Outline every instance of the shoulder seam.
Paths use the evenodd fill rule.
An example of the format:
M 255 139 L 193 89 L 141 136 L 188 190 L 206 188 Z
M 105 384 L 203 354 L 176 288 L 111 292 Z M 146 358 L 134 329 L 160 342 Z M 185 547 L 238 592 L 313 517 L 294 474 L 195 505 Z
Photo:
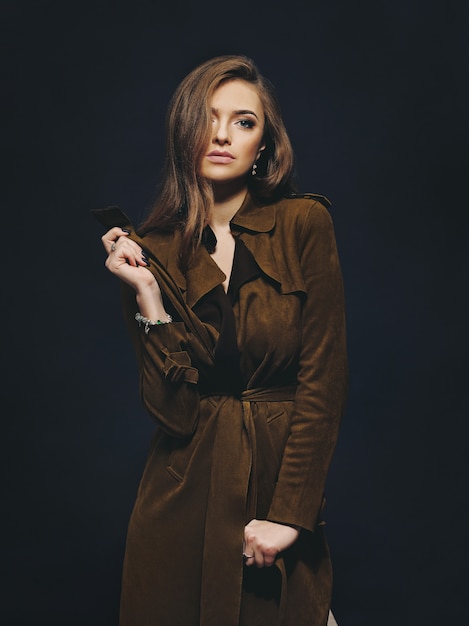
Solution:
M 320 194 L 310 193 L 292 193 L 286 194 L 285 198 L 291 199 L 300 198 L 304 199 L 315 200 L 319 202 L 327 209 L 328 209 L 332 206 L 332 202 L 325 196 Z

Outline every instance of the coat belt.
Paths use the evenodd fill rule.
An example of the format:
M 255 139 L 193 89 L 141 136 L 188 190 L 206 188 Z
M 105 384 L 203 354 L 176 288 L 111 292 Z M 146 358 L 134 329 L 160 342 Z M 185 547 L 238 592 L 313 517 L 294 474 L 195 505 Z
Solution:
M 245 390 L 240 397 L 226 396 L 219 398 L 215 438 L 212 453 L 212 471 L 210 479 L 206 520 L 201 588 L 200 626 L 239 626 L 239 617 L 244 566 L 242 555 L 245 523 L 256 516 L 258 475 L 257 460 L 263 444 L 262 425 L 255 423 L 252 409 L 253 403 L 291 401 L 295 398 L 296 385 L 283 387 Z M 276 467 L 272 459 L 272 468 L 262 467 L 264 478 L 274 492 Z M 277 564 L 282 575 L 282 592 L 280 600 L 280 614 L 285 606 L 286 579 L 282 559 Z M 223 584 L 223 591 L 217 592 L 218 583 Z

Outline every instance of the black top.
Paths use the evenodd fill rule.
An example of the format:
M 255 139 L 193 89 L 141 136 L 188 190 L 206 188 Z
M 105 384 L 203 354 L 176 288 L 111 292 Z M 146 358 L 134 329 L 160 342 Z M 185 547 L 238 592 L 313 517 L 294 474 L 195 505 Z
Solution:
M 235 249 L 232 270 L 227 293 L 220 283 L 194 305 L 193 310 L 202 321 L 211 325 L 219 332 L 219 337 L 215 352 L 215 365 L 209 380 L 199 380 L 199 388 L 202 395 L 208 393 L 218 395 L 239 395 L 245 387 L 246 382 L 242 378 L 239 361 L 240 357 L 237 344 L 235 320 L 233 310 L 233 306 L 237 300 L 241 286 L 249 281 L 257 279 L 260 275 L 260 270 L 254 258 L 240 238 L 235 237 Z M 216 236 L 208 225 L 204 232 L 203 243 L 209 252 L 213 252 L 216 246 Z

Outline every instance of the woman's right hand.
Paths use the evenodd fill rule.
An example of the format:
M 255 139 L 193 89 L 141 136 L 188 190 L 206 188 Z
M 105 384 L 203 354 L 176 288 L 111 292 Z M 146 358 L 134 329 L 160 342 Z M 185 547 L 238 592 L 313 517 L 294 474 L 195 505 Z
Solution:
M 128 238 L 129 232 L 118 227 L 113 227 L 103 235 L 101 239 L 108 256 L 105 262 L 105 266 L 109 271 L 128 284 L 138 293 L 154 286 L 155 279 L 151 272 L 142 270 L 147 267 L 148 263 L 147 259 L 140 245 Z
M 129 232 L 118 227 L 114 227 L 105 233 L 101 239 L 108 256 L 105 262 L 107 269 L 134 289 L 136 293 L 137 304 L 142 315 L 152 320 L 163 320 L 169 317 L 164 307 L 161 291 L 154 275 L 146 269 L 148 265 L 148 261 L 141 246 L 128 237 Z

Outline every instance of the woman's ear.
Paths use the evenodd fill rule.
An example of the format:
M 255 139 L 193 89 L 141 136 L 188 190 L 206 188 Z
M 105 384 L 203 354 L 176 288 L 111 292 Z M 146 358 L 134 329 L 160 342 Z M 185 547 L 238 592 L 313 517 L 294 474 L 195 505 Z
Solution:
M 262 153 L 265 149 L 265 145 L 266 144 L 262 145 L 259 149 L 257 154 L 256 161 L 259 159 Z

